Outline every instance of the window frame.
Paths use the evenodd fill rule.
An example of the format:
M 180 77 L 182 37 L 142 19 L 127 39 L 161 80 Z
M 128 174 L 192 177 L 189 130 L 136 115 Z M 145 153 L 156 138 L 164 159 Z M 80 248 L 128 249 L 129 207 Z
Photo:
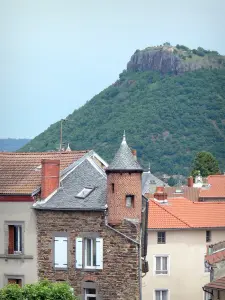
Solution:
M 153 271 L 153 275 L 156 276 L 169 276 L 170 274 L 170 256 L 167 254 L 158 254 L 153 256 L 154 260 L 153 265 L 154 266 Z M 166 257 L 167 259 L 167 273 L 155 273 L 158 271 L 163 271 L 162 268 L 162 258 L 163 258 Z M 161 267 L 160 270 L 156 270 L 156 267 L 157 263 L 156 265 L 157 258 L 161 258 L 160 267 Z
M 21 280 L 21 287 L 23 287 L 25 283 L 24 280 L 25 276 L 24 278 L 24 275 L 17 275 L 13 274 L 15 275 L 9 274 L 4 274 L 4 285 L 7 285 L 8 284 L 8 280 Z
M 83 240 L 83 244 L 85 245 L 81 245 L 84 247 L 84 269 L 96 269 L 97 265 L 95 265 L 93 264 L 94 258 L 94 242 L 95 244 L 95 256 L 97 256 L 96 245 L 96 238 L 91 238 L 85 237 Z M 88 240 L 92 241 L 91 242 L 91 265 L 89 265 L 87 264 L 88 258 Z M 97 264 L 96 257 L 95 259 L 95 263 Z
M 24 255 L 24 251 L 25 233 L 25 222 L 23 221 L 5 221 L 4 224 L 5 243 L 5 247 L 4 249 L 5 255 L 9 256 Z M 9 240 L 10 239 L 9 235 L 10 231 L 9 226 L 19 227 L 19 226 L 21 227 L 20 236 L 20 246 L 21 250 L 15 250 L 15 235 L 13 238 L 13 245 L 14 243 L 13 250 L 14 253 L 8 253 L 10 252 L 9 249 L 10 245 Z
M 96 298 L 96 300 L 100 300 L 99 296 L 99 292 L 97 283 L 93 281 L 83 281 L 82 284 L 82 300 L 87 300 L 87 297 L 86 296 L 89 296 L 85 294 L 85 290 L 90 289 L 95 289 L 96 293 L 95 294 L 89 294 L 89 295 L 90 298 L 90 295 L 95 296 Z
M 127 194 L 125 198 L 125 204 L 126 208 L 131 209 L 129 208 L 134 208 L 135 196 L 131 194 Z M 129 207 L 127 204 L 128 202 L 127 201 L 129 197 L 130 199 L 131 203 L 130 201 L 131 205 Z
M 157 244 L 166 244 L 166 231 L 157 231 Z M 164 237 L 160 237 L 159 234 L 164 234 Z M 164 243 L 163 241 L 164 238 Z M 161 242 L 160 240 L 161 238 Z
M 153 292 L 153 299 L 156 300 L 156 292 L 161 292 L 166 291 L 167 293 L 167 299 L 165 300 L 169 300 L 170 298 L 170 293 L 169 289 L 165 289 L 161 288 L 163 289 L 154 289 Z M 162 293 L 160 296 L 160 300 L 162 300 Z
M 206 243 L 207 243 L 211 242 L 212 238 L 212 235 L 211 230 L 206 230 Z

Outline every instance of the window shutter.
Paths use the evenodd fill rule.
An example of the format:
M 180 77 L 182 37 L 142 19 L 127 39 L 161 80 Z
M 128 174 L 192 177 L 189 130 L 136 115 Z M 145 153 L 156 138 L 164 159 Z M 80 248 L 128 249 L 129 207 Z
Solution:
M 76 268 L 80 269 L 81 267 L 82 269 L 82 251 L 83 239 L 79 237 L 77 238 L 76 239 L 76 250 L 75 248 L 76 256 Z
M 9 225 L 8 228 L 8 254 L 14 254 L 14 227 L 13 225 Z
M 55 268 L 67 268 L 68 266 L 68 254 L 67 250 L 68 244 L 68 238 L 66 237 L 55 237 L 54 244 L 54 264 Z
M 103 239 L 101 238 L 96 238 L 96 269 L 103 269 Z

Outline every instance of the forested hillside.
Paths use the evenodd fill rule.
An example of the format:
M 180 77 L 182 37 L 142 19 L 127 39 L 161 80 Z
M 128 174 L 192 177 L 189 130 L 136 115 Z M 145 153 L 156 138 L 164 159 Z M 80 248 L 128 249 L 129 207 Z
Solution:
M 225 170 L 225 58 L 214 51 L 196 53 L 191 50 L 185 50 L 181 53 L 179 47 L 175 47 L 172 53 L 164 49 L 154 49 L 157 56 L 161 55 L 161 60 L 152 56 L 152 49 L 148 48 L 148 58 L 145 50 L 136 52 L 128 64 L 128 68 L 121 73 L 117 81 L 94 97 L 83 106 L 67 117 L 67 121 L 63 122 L 63 140 L 65 144 L 69 141 L 71 149 L 93 149 L 109 162 L 118 148 L 124 129 L 126 134 L 129 145 L 138 150 L 138 156 L 143 167 L 147 168 L 149 162 L 151 162 L 152 171 L 170 174 L 179 174 L 188 175 L 191 163 L 196 153 L 203 150 L 211 152 L 219 161 L 221 170 Z M 56 150 L 59 144 L 60 121 L 49 127 L 46 131 L 42 133 L 20 150 L 24 151 L 45 151 Z M 168 61 L 171 65 L 168 70 Z M 175 64 L 171 64 L 172 58 Z M 188 60 L 192 61 L 190 66 Z M 161 65 L 157 68 L 159 61 Z

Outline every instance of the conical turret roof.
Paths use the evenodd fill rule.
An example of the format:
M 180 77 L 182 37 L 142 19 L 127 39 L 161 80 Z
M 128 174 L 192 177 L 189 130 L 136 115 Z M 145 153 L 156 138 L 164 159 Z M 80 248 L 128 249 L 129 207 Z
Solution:
M 125 133 L 124 133 L 122 142 L 119 149 L 116 154 L 113 160 L 106 170 L 108 172 L 113 172 L 120 171 L 127 172 L 131 171 L 136 172 L 142 172 L 143 170 L 133 155 L 131 150 L 127 144 L 126 140 Z

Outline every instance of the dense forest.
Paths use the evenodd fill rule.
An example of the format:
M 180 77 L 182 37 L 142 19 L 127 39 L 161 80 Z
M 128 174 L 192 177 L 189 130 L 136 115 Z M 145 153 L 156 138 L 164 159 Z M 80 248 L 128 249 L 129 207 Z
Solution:
M 6 151 L 13 152 L 19 149 L 29 142 L 31 140 L 27 139 L 17 139 L 10 138 L 6 139 L 0 139 L 0 151 Z
M 110 162 L 121 141 L 123 130 L 126 130 L 127 141 L 129 145 L 137 150 L 139 159 L 143 167 L 147 169 L 149 161 L 153 172 L 188 175 L 190 171 L 192 160 L 198 151 L 209 151 L 218 159 L 221 170 L 225 170 L 225 68 L 203 68 L 197 70 L 188 71 L 181 74 L 173 74 L 169 72 L 165 74 L 156 70 L 139 71 L 125 70 L 120 74 L 117 81 L 94 97 L 83 106 L 69 115 L 63 123 L 63 140 L 64 144 L 70 143 L 70 147 L 74 150 L 83 149 L 93 149 Z M 21 151 L 48 151 L 57 150 L 59 143 L 60 121 L 51 126 L 21 149 Z M 223 59 L 221 64 L 225 66 Z M 216 52 L 215 56 L 220 57 Z

